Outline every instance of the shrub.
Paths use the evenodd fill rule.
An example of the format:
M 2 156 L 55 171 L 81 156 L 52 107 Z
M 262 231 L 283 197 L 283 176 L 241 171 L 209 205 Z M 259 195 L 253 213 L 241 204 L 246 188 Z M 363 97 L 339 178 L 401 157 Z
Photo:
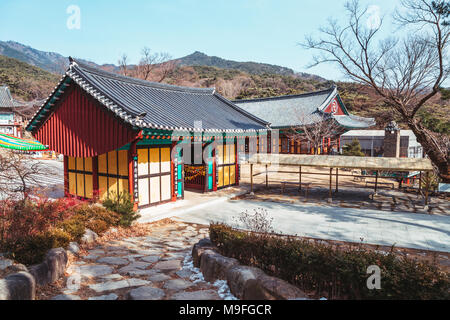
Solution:
M 352 140 L 352 142 L 343 146 L 343 155 L 346 156 L 358 156 L 362 157 L 365 156 L 364 152 L 362 152 L 361 147 L 359 140 L 355 138 L 355 139 Z
M 12 240 L 17 240 L 45 232 L 70 216 L 73 208 L 79 204 L 72 199 L 60 199 L 55 201 L 51 201 L 45 198 L 40 198 L 35 200 L 27 199 L 18 201 L 6 200 L 0 201 L 0 242 Z
M 233 219 L 244 224 L 245 229 L 250 231 L 262 233 L 271 233 L 274 231 L 272 225 L 273 221 L 273 217 L 269 217 L 268 211 L 262 208 L 254 209 L 254 213 L 252 214 L 247 211 L 241 212 L 240 216 L 236 217 L 233 217 Z
M 7 252 L 10 257 L 24 264 L 40 263 L 46 252 L 52 248 L 61 247 L 67 247 L 70 241 L 80 241 L 87 227 L 98 234 L 102 234 L 111 226 L 117 226 L 121 220 L 121 216 L 98 205 L 88 205 L 70 198 L 53 201 L 44 198 L 34 199 L 29 198 L 22 201 L 0 200 L 0 252 Z
M 8 257 L 26 265 L 36 264 L 42 262 L 46 254 L 50 249 L 60 247 L 66 248 L 71 240 L 70 234 L 60 229 L 53 229 L 43 233 L 30 236 L 14 241 L 9 240 L 2 244 L 1 249 L 2 251 L 6 251 Z
M 421 262 L 397 255 L 392 250 L 388 254 L 366 249 L 358 246 L 342 249 L 328 245 L 291 237 L 240 231 L 223 224 L 210 224 L 210 239 L 224 255 L 238 259 L 243 264 L 259 267 L 269 274 L 279 277 L 297 286 L 306 291 L 315 291 L 316 295 L 326 296 L 330 299 L 337 298 L 360 299 L 449 299 L 450 278 L 448 273 L 443 272 L 436 266 L 426 262 Z M 378 265 L 381 270 L 381 290 L 368 290 L 366 283 L 368 276 L 366 268 L 371 265 Z
M 127 192 L 123 192 L 117 193 L 113 192 L 108 195 L 107 199 L 103 201 L 103 206 L 108 209 L 117 213 L 120 215 L 119 225 L 125 227 L 130 227 L 133 221 L 137 220 L 141 216 L 134 211 L 134 204 L 131 195 Z
M 85 222 L 82 220 L 77 216 L 74 216 L 69 219 L 66 220 L 59 224 L 59 227 L 65 232 L 70 235 L 71 241 L 74 241 L 79 242 L 84 234 L 85 232 Z
M 72 237 L 72 241 L 79 241 L 87 228 L 100 235 L 104 233 L 110 226 L 118 226 L 121 217 L 116 213 L 97 205 L 92 205 L 84 204 L 74 209 L 72 217 L 62 222 L 59 226 L 65 231 L 69 233 Z

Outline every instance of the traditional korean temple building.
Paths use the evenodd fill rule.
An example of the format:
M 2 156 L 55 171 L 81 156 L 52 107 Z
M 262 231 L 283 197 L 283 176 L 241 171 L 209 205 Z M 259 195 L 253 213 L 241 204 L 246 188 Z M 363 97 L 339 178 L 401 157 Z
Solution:
M 22 138 L 22 123 L 23 119 L 18 110 L 20 108 L 24 106 L 25 104 L 14 99 L 11 94 L 8 86 L 2 85 L 0 88 L 0 133 L 10 135 L 15 137 Z
M 243 110 L 221 96 L 213 89 L 190 88 L 150 82 L 110 73 L 90 66 L 70 58 L 70 67 L 53 92 L 29 122 L 27 128 L 38 141 L 64 156 L 65 188 L 66 194 L 88 199 L 96 197 L 103 199 L 109 194 L 127 191 L 132 195 L 138 207 L 142 208 L 178 199 L 184 197 L 184 188 L 191 188 L 203 191 L 212 191 L 239 183 L 238 151 L 243 149 L 245 138 L 266 135 L 268 123 Z
M 333 149 L 338 151 L 340 147 L 340 143 L 339 136 L 346 131 L 353 129 L 364 129 L 375 125 L 374 118 L 363 118 L 350 114 L 346 108 L 340 97 L 336 85 L 328 89 L 320 91 L 296 95 L 290 95 L 275 97 L 234 101 L 235 104 L 250 113 L 269 122 L 272 129 L 279 129 L 279 153 L 290 154 L 330 154 Z M 336 133 L 333 138 L 323 138 L 321 147 L 315 152 L 307 141 L 296 141 L 289 136 L 289 132 L 294 128 L 297 130 L 305 126 L 312 126 L 324 120 L 334 122 L 334 127 L 337 128 Z M 276 145 L 273 141 L 271 145 Z

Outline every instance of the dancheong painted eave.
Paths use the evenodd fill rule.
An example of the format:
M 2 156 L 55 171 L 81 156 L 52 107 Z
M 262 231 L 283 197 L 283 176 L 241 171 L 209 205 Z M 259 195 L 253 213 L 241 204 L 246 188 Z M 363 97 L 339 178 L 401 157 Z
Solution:
M 156 83 L 113 74 L 87 65 L 70 58 L 70 66 L 65 75 L 50 96 L 29 122 L 27 130 L 33 132 L 45 122 L 60 96 L 67 86 L 74 83 L 95 99 L 108 110 L 123 121 L 138 129 L 150 128 L 163 130 L 218 133 L 227 132 L 254 132 L 267 130 L 269 123 L 247 112 L 221 96 L 214 89 L 192 88 Z M 196 126 L 195 122 L 201 122 L 201 127 Z

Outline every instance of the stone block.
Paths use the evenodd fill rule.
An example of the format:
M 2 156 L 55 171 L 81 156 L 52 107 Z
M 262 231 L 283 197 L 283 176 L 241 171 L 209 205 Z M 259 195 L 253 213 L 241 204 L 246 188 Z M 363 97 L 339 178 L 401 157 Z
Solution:
M 3 279 L 0 279 L 0 300 L 35 300 L 35 291 L 36 285 L 34 277 L 30 273 L 21 271 L 23 272 L 12 274 Z
M 205 281 L 212 282 L 218 279 L 225 280 L 227 271 L 234 266 L 239 264 L 238 263 L 237 259 L 225 257 L 211 250 L 206 250 L 201 254 L 200 269 L 203 274 Z

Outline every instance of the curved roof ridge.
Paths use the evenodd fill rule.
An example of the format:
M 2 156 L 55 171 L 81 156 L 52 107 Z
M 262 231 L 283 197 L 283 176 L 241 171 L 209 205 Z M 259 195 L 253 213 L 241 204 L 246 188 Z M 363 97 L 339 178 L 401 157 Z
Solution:
M 213 94 L 216 88 L 197 88 L 180 86 L 161 83 L 144 80 L 117 74 L 104 70 L 98 68 L 79 61 L 70 57 L 70 61 L 71 63 L 70 68 L 74 67 L 82 71 L 86 71 L 100 76 L 109 78 L 115 80 L 129 83 L 139 85 L 160 89 L 174 91 L 178 91 L 190 93 L 203 94 Z
M 231 107 L 235 110 L 246 116 L 251 118 L 267 127 L 271 126 L 270 125 L 270 123 L 262 119 L 251 113 L 250 113 L 236 105 L 232 102 L 233 101 L 228 100 L 218 93 L 216 92 L 214 92 L 214 96 L 215 96 L 222 101 Z
M 309 97 L 312 96 L 319 95 L 327 93 L 330 94 L 334 92 L 336 90 L 337 86 L 335 85 L 329 88 L 317 91 L 310 92 L 299 94 L 290 95 L 286 95 L 271 97 L 259 98 L 251 99 L 247 99 L 233 100 L 232 102 L 244 103 L 249 102 L 257 102 L 268 101 L 279 100 L 295 98 Z

